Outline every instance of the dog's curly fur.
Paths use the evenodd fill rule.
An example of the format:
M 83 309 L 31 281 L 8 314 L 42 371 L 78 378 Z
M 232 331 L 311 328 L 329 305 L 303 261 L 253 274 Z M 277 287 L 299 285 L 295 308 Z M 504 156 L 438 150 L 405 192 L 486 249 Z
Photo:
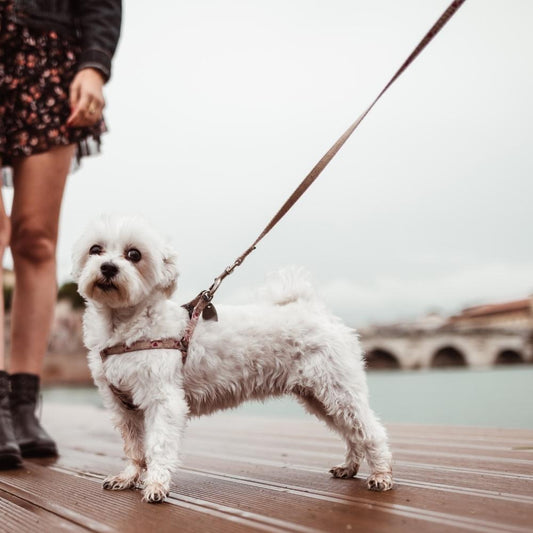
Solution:
M 187 311 L 169 299 L 177 284 L 176 255 L 145 222 L 134 218 L 107 217 L 94 223 L 78 241 L 73 252 L 73 272 L 81 294 L 87 301 L 84 323 L 84 340 L 89 352 L 89 364 L 94 380 L 122 435 L 128 464 L 124 471 L 105 480 L 104 489 L 121 490 L 143 484 L 143 500 L 160 503 L 168 493 L 172 474 L 178 465 L 181 437 L 189 417 L 234 407 L 247 400 L 292 394 L 310 411 L 340 434 L 346 442 L 347 451 L 344 463 L 329 470 L 334 477 L 349 478 L 355 476 L 363 459 L 367 459 L 371 472 L 366 484 L 369 489 L 383 491 L 392 488 L 391 458 L 385 430 L 370 408 L 362 353 L 356 334 L 325 309 L 317 298 L 305 273 L 296 269 L 286 269 L 272 276 L 254 304 L 245 306 L 222 306 L 218 307 L 219 321 L 200 321 L 194 333 L 185 365 L 178 350 L 146 350 L 111 356 L 103 363 L 99 351 L 118 343 L 130 344 L 141 339 L 180 338 L 188 321 Z M 130 394 L 139 411 L 127 410 L 111 390 L 110 385 Z

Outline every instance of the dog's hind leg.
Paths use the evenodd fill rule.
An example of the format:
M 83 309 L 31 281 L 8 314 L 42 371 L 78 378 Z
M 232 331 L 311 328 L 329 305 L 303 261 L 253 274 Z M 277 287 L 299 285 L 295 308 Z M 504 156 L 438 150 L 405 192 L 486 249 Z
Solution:
M 342 436 L 346 444 L 346 453 L 344 463 L 331 468 L 330 472 L 334 477 L 343 478 L 350 478 L 357 475 L 360 465 L 364 459 L 364 451 L 360 444 L 352 439 L 342 429 L 336 422 L 334 417 L 327 412 L 324 406 L 313 394 L 310 390 L 304 390 L 300 389 L 295 392 L 297 399 L 309 413 L 315 415 L 318 419 L 323 421 L 333 430 Z
M 138 482 L 145 467 L 143 440 L 144 427 L 142 413 L 138 411 L 123 412 L 116 424 L 121 433 L 123 440 L 125 454 L 128 459 L 128 463 L 125 469 L 117 475 L 113 476 L 108 476 L 104 481 L 103 488 L 109 490 L 122 490 L 134 488 Z
M 370 475 L 367 479 L 367 486 L 370 490 L 381 491 L 389 490 L 393 487 L 392 466 L 392 456 L 389 448 L 386 430 L 369 406 L 366 397 L 357 408 L 361 425 L 358 433 L 360 437 L 359 444 L 363 450 L 370 469 Z
M 145 447 L 146 471 L 144 479 L 143 500 L 149 503 L 158 503 L 163 502 L 170 489 L 171 474 L 179 464 L 179 454 L 182 435 L 187 422 L 188 412 L 188 407 L 182 392 L 174 385 L 160 387 L 158 391 L 153 391 L 151 403 L 145 410 Z
M 365 386 L 358 394 L 342 383 L 335 381 L 326 384 L 322 382 L 319 386 L 312 388 L 312 395 L 323 411 L 322 418 L 334 429 L 343 436 L 347 446 L 346 460 L 344 464 L 334 467 L 330 471 L 334 477 L 353 477 L 357 472 L 362 459 L 366 458 L 370 468 L 371 474 L 367 481 L 368 489 L 382 491 L 392 489 L 392 457 L 388 447 L 386 431 L 369 406 Z

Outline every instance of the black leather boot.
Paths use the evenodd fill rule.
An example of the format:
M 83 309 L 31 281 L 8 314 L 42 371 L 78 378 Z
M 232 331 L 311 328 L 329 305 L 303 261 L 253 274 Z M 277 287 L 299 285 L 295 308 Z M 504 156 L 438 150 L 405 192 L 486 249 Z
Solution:
M 15 435 L 12 423 L 9 398 L 10 384 L 9 375 L 4 371 L 0 371 L 0 469 L 11 468 L 21 466 L 22 462 L 21 453 Z
M 11 389 L 10 396 L 11 416 L 16 439 L 23 457 L 42 457 L 57 456 L 57 451 L 56 444 L 48 434 L 41 426 L 36 414 L 36 407 L 39 394 L 39 376 L 31 374 L 21 373 L 11 375 Z

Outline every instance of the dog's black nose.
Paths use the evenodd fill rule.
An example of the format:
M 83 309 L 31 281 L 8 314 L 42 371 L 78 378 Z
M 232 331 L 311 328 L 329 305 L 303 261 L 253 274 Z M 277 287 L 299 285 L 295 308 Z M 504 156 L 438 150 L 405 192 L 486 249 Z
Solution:
M 114 277 L 118 272 L 119 271 L 118 267 L 114 264 L 110 262 L 106 262 L 101 265 L 100 269 L 102 274 L 106 279 L 110 279 Z

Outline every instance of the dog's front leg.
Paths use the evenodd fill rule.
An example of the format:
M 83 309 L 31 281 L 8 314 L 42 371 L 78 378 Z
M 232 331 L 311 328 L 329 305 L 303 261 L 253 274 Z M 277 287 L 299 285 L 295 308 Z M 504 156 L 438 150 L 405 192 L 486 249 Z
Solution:
M 155 397 L 150 405 L 145 410 L 145 449 L 146 471 L 144 479 L 143 501 L 151 503 L 161 503 L 168 494 L 170 488 L 171 474 L 179 464 L 180 441 L 187 422 L 188 412 L 188 407 L 182 390 L 174 386 L 163 387 L 154 394 Z
M 140 478 L 145 466 L 143 434 L 144 436 L 144 426 L 143 415 L 141 411 L 126 411 L 123 407 L 119 407 L 121 413 L 116 424 L 121 433 L 123 440 L 125 454 L 128 460 L 128 464 L 123 471 L 116 475 L 108 476 L 104 481 L 103 488 L 109 490 L 123 490 L 135 487 Z

